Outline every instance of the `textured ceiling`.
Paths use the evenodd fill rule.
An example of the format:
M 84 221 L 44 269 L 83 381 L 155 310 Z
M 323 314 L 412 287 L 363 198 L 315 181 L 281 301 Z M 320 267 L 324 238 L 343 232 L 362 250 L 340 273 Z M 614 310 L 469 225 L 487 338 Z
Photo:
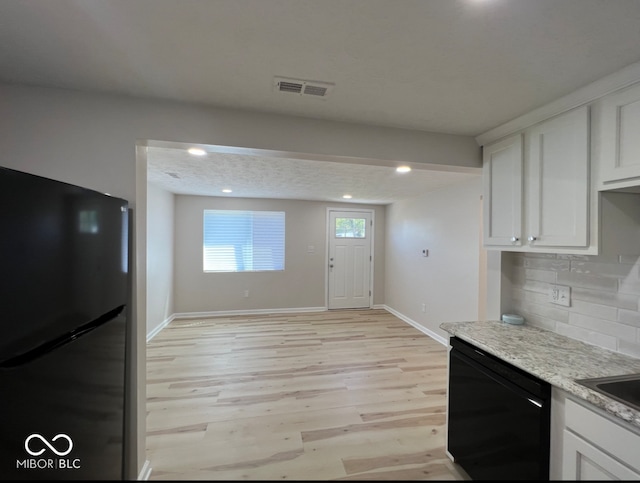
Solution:
M 419 168 L 404 174 L 397 173 L 394 166 L 378 166 L 337 162 L 225 153 L 210 153 L 204 156 L 192 156 L 184 149 L 157 147 L 147 147 L 148 181 L 168 191 L 178 194 L 259 198 L 291 199 L 344 202 L 343 195 L 348 193 L 354 197 L 349 202 L 373 204 L 388 204 L 398 200 L 421 195 L 429 191 L 442 188 L 453 183 L 479 176 L 473 169 L 466 173 L 433 171 Z M 222 193 L 222 189 L 233 189 L 231 194 Z
M 454 134 L 476 136 L 640 60 L 640 0 L 0 0 L 0 82 L 55 87 L 178 100 L 216 106 Z M 381 192 L 374 200 L 384 202 L 392 197 L 392 179 L 384 178 L 385 170 L 332 164 L 334 176 L 322 178 L 317 164 L 310 175 L 302 171 L 312 161 L 301 163 L 298 181 L 291 160 L 267 160 L 223 158 L 215 161 L 229 171 L 216 171 L 216 178 L 242 180 L 251 197 L 268 193 L 271 186 L 280 186 L 279 198 L 300 189 L 307 197 L 316 192 L 312 180 L 322 180 L 324 188 L 337 187 L 331 198 L 348 186 L 337 181 L 354 180 L 348 191 L 374 186 Z M 333 83 L 334 87 L 326 99 L 277 92 L 273 86 L 275 76 Z M 437 187 L 456 173 L 414 172 L 412 177 L 424 176 Z M 171 169 L 187 180 L 204 167 L 191 167 L 187 172 L 180 166 Z M 150 177 L 159 182 L 166 177 L 151 164 Z M 193 190 L 213 189 L 199 186 L 194 178 L 190 184 Z M 252 172 L 237 171 L 245 164 Z M 274 173 L 288 173 L 287 181 Z

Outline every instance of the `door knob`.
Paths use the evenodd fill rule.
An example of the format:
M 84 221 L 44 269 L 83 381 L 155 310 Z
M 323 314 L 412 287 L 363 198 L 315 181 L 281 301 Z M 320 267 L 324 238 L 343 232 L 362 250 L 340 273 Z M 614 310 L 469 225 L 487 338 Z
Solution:
M 510 239 L 512 240 L 510 241 L 514 243 L 519 241 L 519 238 L 514 236 Z
M 528 239 L 529 242 L 533 242 L 537 240 L 537 237 L 533 236 L 529 236 Z

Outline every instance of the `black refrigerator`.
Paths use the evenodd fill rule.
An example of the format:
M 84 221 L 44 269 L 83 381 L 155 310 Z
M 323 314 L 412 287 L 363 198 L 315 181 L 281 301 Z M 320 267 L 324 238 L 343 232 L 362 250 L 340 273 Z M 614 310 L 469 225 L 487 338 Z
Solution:
M 124 480 L 125 377 L 130 285 L 129 254 L 129 213 L 127 201 L 85 188 L 14 170 L 0 166 L 0 479 Z

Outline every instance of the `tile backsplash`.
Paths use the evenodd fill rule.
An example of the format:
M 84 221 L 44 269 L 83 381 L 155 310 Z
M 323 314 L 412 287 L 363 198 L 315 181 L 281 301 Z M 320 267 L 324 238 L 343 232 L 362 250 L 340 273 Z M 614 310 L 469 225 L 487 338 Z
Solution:
M 563 335 L 618 352 L 640 358 L 640 255 L 612 255 L 590 256 L 547 254 L 503 253 L 504 272 L 511 280 L 511 303 L 503 304 L 507 312 L 519 314 L 525 318 L 527 324 L 556 332 Z M 549 291 L 553 285 L 570 286 L 570 307 L 549 302 Z

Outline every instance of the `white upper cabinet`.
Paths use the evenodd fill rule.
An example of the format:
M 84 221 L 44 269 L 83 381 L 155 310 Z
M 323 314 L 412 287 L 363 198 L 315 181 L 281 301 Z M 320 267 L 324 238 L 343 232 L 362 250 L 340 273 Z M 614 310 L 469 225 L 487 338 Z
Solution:
M 618 187 L 615 183 L 620 183 L 621 187 L 640 186 L 640 83 L 631 87 L 613 93 L 603 97 L 601 101 L 599 125 L 600 145 L 599 158 L 601 189 Z
M 484 148 L 483 155 L 483 181 L 484 185 L 483 206 L 483 236 L 485 245 L 500 246 L 521 246 L 522 229 L 523 175 L 523 136 L 518 134 Z
M 520 133 L 484 147 L 483 156 L 483 239 L 485 247 L 519 251 L 554 251 L 566 253 L 587 253 L 590 236 L 589 218 L 590 210 L 589 110 L 586 105 L 537 124 Z
M 585 106 L 539 124 L 527 130 L 527 168 L 526 173 L 527 211 L 527 243 L 533 247 L 586 247 L 589 241 L 588 219 L 589 207 L 589 109 Z

